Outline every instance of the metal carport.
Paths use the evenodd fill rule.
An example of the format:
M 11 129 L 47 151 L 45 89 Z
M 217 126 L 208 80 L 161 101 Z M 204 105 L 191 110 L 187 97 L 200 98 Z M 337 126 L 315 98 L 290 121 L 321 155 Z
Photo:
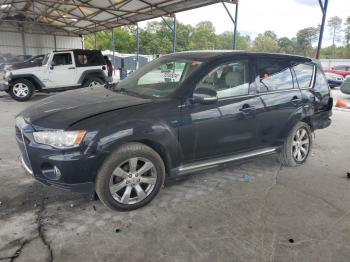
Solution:
M 238 0 L 227 0 L 223 1 L 213 0 L 172 0 L 168 1 L 162 0 L 63 0 L 59 1 L 53 0 L 0 0 L 0 31 L 7 31 L 21 33 L 22 35 L 21 40 L 24 52 L 26 53 L 26 39 L 25 34 L 39 32 L 53 36 L 55 50 L 56 48 L 56 35 L 63 35 L 76 37 L 121 26 L 137 25 L 137 59 L 139 56 L 139 37 L 138 22 L 160 17 L 172 17 L 173 21 L 172 25 L 167 24 L 173 33 L 173 51 L 176 52 L 176 20 L 175 13 L 222 2 L 228 12 L 228 10 L 224 2 L 236 4 L 236 14 L 235 18 L 229 13 L 230 17 L 234 23 L 234 41 L 233 46 L 235 47 L 237 20 Z
M 39 28 L 45 33 L 54 35 L 63 34 L 74 36 L 79 36 L 117 27 L 128 25 L 137 25 L 138 22 L 160 17 L 169 16 L 174 18 L 173 26 L 169 25 L 173 32 L 174 44 L 174 52 L 176 42 L 175 13 L 222 2 L 229 14 L 231 19 L 234 24 L 234 39 L 233 48 L 235 48 L 236 30 L 237 26 L 238 0 L 226 0 L 222 1 L 214 0 L 111 0 L 6 0 L 0 0 L 0 28 L 3 30 L 17 30 L 21 32 L 31 32 L 35 29 Z M 324 4 L 319 0 L 323 16 L 318 49 L 321 47 L 324 21 L 326 14 L 328 0 L 324 0 Z M 236 8 L 235 17 L 232 16 L 225 5 L 225 2 L 235 4 Z

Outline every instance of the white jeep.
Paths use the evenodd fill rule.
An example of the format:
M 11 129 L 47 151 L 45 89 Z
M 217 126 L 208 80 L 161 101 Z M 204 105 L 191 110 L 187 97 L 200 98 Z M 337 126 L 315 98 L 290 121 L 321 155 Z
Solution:
M 102 85 L 111 81 L 111 70 L 108 66 L 105 59 L 100 51 L 96 50 L 88 50 L 77 49 L 73 50 L 55 51 L 46 55 L 41 66 L 6 71 L 4 77 L 4 83 L 0 84 L 0 91 L 5 91 L 9 93 L 14 100 L 21 101 L 26 101 L 31 98 L 35 91 L 40 92 L 51 92 L 62 91 L 82 87 L 86 87 L 98 85 Z

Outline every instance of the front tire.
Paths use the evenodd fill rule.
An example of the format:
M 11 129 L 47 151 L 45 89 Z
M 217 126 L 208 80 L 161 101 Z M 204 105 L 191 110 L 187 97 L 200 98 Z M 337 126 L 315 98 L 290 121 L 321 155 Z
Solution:
M 103 204 L 112 209 L 123 211 L 133 210 L 144 206 L 153 200 L 158 193 L 164 182 L 165 174 L 165 169 L 164 164 L 159 154 L 149 147 L 140 143 L 129 143 L 122 146 L 111 155 L 103 164 L 97 176 L 95 188 L 98 196 Z
M 309 125 L 304 122 L 298 122 L 290 132 L 283 145 L 279 154 L 279 159 L 282 165 L 287 166 L 291 166 L 291 167 L 300 165 L 306 162 L 307 159 L 311 150 L 312 144 L 312 132 Z
M 17 101 L 22 101 L 20 102 L 27 101 L 33 96 L 35 89 L 35 88 L 34 84 L 30 81 L 26 79 L 17 79 L 10 83 L 9 93 L 11 97 Z

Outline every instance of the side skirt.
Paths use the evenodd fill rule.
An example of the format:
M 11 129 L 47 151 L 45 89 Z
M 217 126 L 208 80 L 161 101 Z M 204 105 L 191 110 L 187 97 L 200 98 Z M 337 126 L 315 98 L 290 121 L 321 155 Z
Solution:
M 52 88 L 42 87 L 42 88 L 38 90 L 38 92 L 45 93 L 58 92 L 71 90 L 76 89 L 83 88 L 82 84 L 77 86 L 62 87 Z
M 277 152 L 278 151 L 278 147 L 268 147 L 270 148 L 265 148 L 235 155 L 222 157 L 209 160 L 201 161 L 196 162 L 184 165 L 177 168 L 172 173 L 176 176 L 180 176 L 185 175 L 199 171 L 205 170 L 211 168 L 217 167 L 226 163 L 228 163 L 246 159 L 257 156 L 261 156 L 273 154 Z

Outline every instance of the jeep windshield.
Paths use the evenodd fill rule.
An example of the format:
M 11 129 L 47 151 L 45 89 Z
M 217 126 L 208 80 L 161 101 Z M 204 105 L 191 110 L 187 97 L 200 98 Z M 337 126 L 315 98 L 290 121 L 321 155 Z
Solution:
M 46 65 L 50 56 L 50 54 L 46 54 L 42 62 L 42 65 Z
M 172 94 L 181 84 L 188 77 L 195 71 L 196 71 L 203 62 L 183 59 L 171 58 L 162 58 L 151 62 L 133 73 L 124 80 L 120 82 L 114 89 L 115 91 L 119 91 L 143 97 L 159 98 L 166 97 Z

